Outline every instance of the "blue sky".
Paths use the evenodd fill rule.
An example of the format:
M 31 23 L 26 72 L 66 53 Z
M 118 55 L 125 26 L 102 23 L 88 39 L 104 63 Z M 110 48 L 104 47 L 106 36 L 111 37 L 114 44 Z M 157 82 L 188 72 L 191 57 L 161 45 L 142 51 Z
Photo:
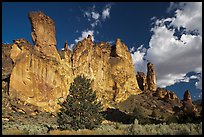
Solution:
M 135 69 L 137 71 L 141 71 L 146 72 L 146 66 L 147 60 L 151 61 L 155 66 L 157 77 L 158 86 L 166 88 L 175 92 L 181 100 L 186 89 L 189 89 L 193 100 L 202 98 L 202 31 L 201 19 L 202 19 L 202 3 L 180 3 L 158 2 L 84 2 L 44 2 L 13 2 L 5 3 L 2 3 L 2 43 L 12 43 L 13 40 L 23 37 L 33 44 L 31 37 L 31 26 L 28 17 L 28 12 L 33 11 L 42 11 L 54 20 L 56 28 L 57 48 L 62 49 L 66 40 L 68 41 L 70 48 L 78 41 L 90 34 L 92 34 L 95 42 L 105 41 L 112 43 L 119 37 L 128 47 L 131 52 Z

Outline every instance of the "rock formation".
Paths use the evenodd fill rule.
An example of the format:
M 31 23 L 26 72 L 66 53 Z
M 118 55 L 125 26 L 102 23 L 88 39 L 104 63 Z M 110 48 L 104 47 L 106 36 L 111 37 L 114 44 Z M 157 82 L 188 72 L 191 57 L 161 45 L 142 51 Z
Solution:
M 32 38 L 34 43 L 33 47 L 27 40 L 23 39 L 15 40 L 13 44 L 10 47 L 10 51 L 8 55 L 11 59 L 13 64 L 12 71 L 8 72 L 10 76 L 9 95 L 12 100 L 20 100 L 13 104 L 14 105 L 23 107 L 17 102 L 24 102 L 24 104 L 30 104 L 38 107 L 40 111 L 56 112 L 60 109 L 57 103 L 66 99 L 69 90 L 70 84 L 77 75 L 84 75 L 92 81 L 92 88 L 98 92 L 96 92 L 98 100 L 102 102 L 104 108 L 110 107 L 111 103 L 117 103 L 125 100 L 132 94 L 138 94 L 142 92 L 139 88 L 137 81 L 135 77 L 135 72 L 131 56 L 126 45 L 119 39 L 117 39 L 115 45 L 111 46 L 110 44 L 105 42 L 97 43 L 93 42 L 90 35 L 86 38 L 75 45 L 73 51 L 68 50 L 68 43 L 66 42 L 64 46 L 64 50 L 57 51 L 56 46 L 55 29 L 54 22 L 47 16 L 40 12 L 30 12 L 29 17 L 32 27 Z
M 154 69 L 154 65 L 153 64 L 149 62 L 147 65 L 147 81 L 148 89 L 152 91 L 156 91 L 156 74 Z
M 184 94 L 183 101 L 187 102 L 191 104 L 192 104 L 192 100 L 189 90 L 186 90 Z
M 147 84 L 146 75 L 142 72 L 137 72 L 137 75 L 136 76 L 139 87 L 142 91 L 147 91 L 148 89 L 148 85 Z
M 119 88 L 119 93 L 117 94 L 116 101 L 119 102 L 123 100 L 127 99 L 130 94 L 140 94 L 141 92 L 139 89 L 139 87 L 137 81 L 135 77 L 135 72 L 134 67 L 132 62 L 132 58 L 130 53 L 128 50 L 127 46 L 119 39 L 117 39 L 116 42 L 116 44 L 111 47 L 111 56 L 109 61 L 111 66 L 111 75 L 113 79 L 113 80 L 116 84 L 118 90 Z
M 109 56 L 110 54 L 110 46 L 108 43 L 102 42 L 98 44 L 95 45 L 91 39 L 91 37 L 88 37 L 83 40 L 82 41 L 77 43 L 77 44 L 73 50 L 73 54 L 72 58 L 73 62 L 73 70 L 75 77 L 78 75 L 83 75 L 90 79 L 91 79 L 92 88 L 97 91 L 97 97 L 100 102 L 101 100 L 103 104 L 112 98 L 113 94 L 112 92 L 113 83 L 110 72 Z
M 15 63 L 11 73 L 9 93 L 10 97 L 14 99 L 17 98 L 21 100 L 39 107 L 42 110 L 53 112 L 59 109 L 58 104 L 57 106 L 58 99 L 63 98 L 65 99 L 65 97 L 68 93 L 69 86 L 73 79 L 72 71 L 70 71 L 71 67 L 68 62 L 63 61 L 59 62 L 54 58 L 50 58 L 39 52 L 33 48 L 31 44 L 21 39 L 15 42 L 12 46 L 11 52 L 10 56 L 14 63 Z
M 155 93 L 154 92 L 154 96 L 158 97 L 159 99 L 172 100 L 178 100 L 178 98 L 175 93 L 166 89 L 158 87 Z
M 195 106 L 193 105 L 191 96 L 189 91 L 187 89 L 184 94 L 183 100 L 183 104 L 182 109 L 185 113 L 190 113 L 198 111 L 197 110 Z
M 56 34 L 54 22 L 51 18 L 47 16 L 42 12 L 30 12 L 28 16 L 32 25 L 32 34 L 31 32 L 32 39 L 36 46 L 35 47 L 37 50 L 45 54 L 46 56 L 53 57 L 58 61 L 60 60 L 59 54 L 57 54 L 56 44 Z
M 10 44 L 2 44 L 2 89 L 4 89 L 6 93 L 8 93 L 9 87 L 10 75 L 12 71 L 13 67 L 13 63 L 10 57 L 10 53 L 12 45 Z
M 131 94 L 138 94 L 139 92 L 137 82 L 133 76 L 134 72 L 133 64 L 131 63 L 132 59 L 130 54 L 128 51 L 126 46 L 119 42 L 119 38 L 116 42 L 116 47 L 114 51 L 113 49 L 114 47 L 105 42 L 97 43 L 99 44 L 94 44 L 90 36 L 89 36 L 80 42 L 78 42 L 73 51 L 73 70 L 75 76 L 84 74 L 87 77 L 92 80 L 92 86 L 94 90 L 97 90 L 97 95 L 99 100 L 105 103 L 113 100 L 117 102 L 124 100 Z M 113 52 L 118 55 L 117 57 L 113 56 Z

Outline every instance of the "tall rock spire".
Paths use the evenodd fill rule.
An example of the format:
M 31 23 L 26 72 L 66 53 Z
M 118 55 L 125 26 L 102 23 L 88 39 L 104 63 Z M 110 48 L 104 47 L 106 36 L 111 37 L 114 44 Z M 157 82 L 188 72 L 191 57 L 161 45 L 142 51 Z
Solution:
M 30 20 L 32 27 L 32 34 L 31 32 L 32 39 L 35 45 L 35 49 L 36 49 L 45 55 L 49 57 L 53 57 L 57 59 L 55 60 L 60 60 L 60 57 L 57 51 L 56 46 L 56 32 L 54 22 L 50 17 L 46 16 L 43 12 L 39 11 L 40 12 L 29 12 L 28 16 Z
M 155 71 L 154 66 L 153 64 L 149 62 L 147 65 L 147 79 L 148 89 L 152 91 L 156 91 L 156 75 Z

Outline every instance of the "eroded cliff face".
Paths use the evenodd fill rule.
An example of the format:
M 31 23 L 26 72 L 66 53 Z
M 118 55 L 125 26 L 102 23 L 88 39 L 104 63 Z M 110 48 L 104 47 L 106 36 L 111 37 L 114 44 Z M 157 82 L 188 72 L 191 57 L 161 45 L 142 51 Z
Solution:
M 135 72 L 130 52 L 128 50 L 127 46 L 118 38 L 115 43 L 116 44 L 111 47 L 111 54 L 109 62 L 110 62 L 111 68 L 111 75 L 113 79 L 114 83 L 114 88 L 117 89 L 115 95 L 116 93 L 115 98 L 116 102 L 118 102 L 126 100 L 129 96 L 131 94 L 139 94 L 142 92 L 139 88 L 137 81 L 135 77 Z
M 77 75 L 84 75 L 91 80 L 93 89 L 96 90 L 98 100 L 102 102 L 104 108 L 111 107 L 111 103 L 117 103 L 125 100 L 132 94 L 138 94 L 142 92 L 139 88 L 136 78 L 131 56 L 126 45 L 119 39 L 117 39 L 115 45 L 111 46 L 110 44 L 105 42 L 97 43 L 92 42 L 91 35 L 77 43 L 72 52 L 68 48 L 68 43 L 66 42 L 62 51 L 57 51 L 56 46 L 55 29 L 54 22 L 47 16 L 40 12 L 32 12 L 28 14 L 32 27 L 32 35 L 34 46 L 29 43 L 25 39 L 15 40 L 11 47 L 10 53 L 9 55 L 14 65 L 11 72 L 9 90 L 9 96 L 13 99 L 19 99 L 25 103 L 23 104 L 31 104 L 38 107 L 39 110 L 56 113 L 60 107 L 58 104 L 59 101 L 63 101 L 67 97 L 71 83 Z
M 59 62 L 54 58 L 49 58 L 44 55 L 33 48 L 31 44 L 30 44 L 23 41 L 19 43 L 12 45 L 11 54 L 10 56 L 14 63 L 15 61 L 14 67 L 11 74 L 10 81 L 9 96 L 12 98 L 17 98 L 21 100 L 39 107 L 40 109 L 45 111 L 54 112 L 60 108 L 57 104 L 59 99 L 65 99 L 68 93 L 69 86 L 73 79 L 72 71 L 70 71 L 71 67 L 68 62 L 66 62 L 63 60 Z
M 96 92 L 98 100 L 102 102 L 102 104 L 107 105 L 108 100 L 111 100 L 112 96 L 112 88 L 113 82 L 111 78 L 110 71 L 109 59 L 110 51 L 110 46 L 108 43 L 102 42 L 98 44 L 94 44 L 91 39 L 91 37 L 88 37 L 82 41 L 77 44 L 73 51 L 73 58 L 72 56 L 73 62 L 73 69 L 75 77 L 79 75 L 83 75 L 90 79 L 91 81 L 92 86 L 93 90 L 94 90 L 98 91 Z
M 97 96 L 99 101 L 101 101 L 104 106 L 108 107 L 110 102 L 116 102 L 124 101 L 131 94 L 138 94 L 141 92 L 138 88 L 137 82 L 134 76 L 134 70 L 131 57 L 129 51 L 125 45 L 121 46 L 122 42 L 119 43 L 116 39 L 116 44 L 117 48 L 113 49 L 108 43 L 102 42 L 97 44 L 93 43 L 90 36 L 80 42 L 76 45 L 73 51 L 73 70 L 75 76 L 84 74 L 88 78 L 92 80 L 92 88 L 97 91 Z M 119 56 L 115 57 L 112 52 L 118 53 Z

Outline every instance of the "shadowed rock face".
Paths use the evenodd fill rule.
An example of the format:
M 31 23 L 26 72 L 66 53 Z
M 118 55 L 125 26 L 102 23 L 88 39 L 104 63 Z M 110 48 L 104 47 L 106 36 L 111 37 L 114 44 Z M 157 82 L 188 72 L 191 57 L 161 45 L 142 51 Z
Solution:
M 142 91 L 147 91 L 148 89 L 148 87 L 145 74 L 142 72 L 138 72 L 136 76 L 137 80 L 139 86 Z
M 156 74 L 154 69 L 154 65 L 152 63 L 148 63 L 147 66 L 147 79 L 148 89 L 152 91 L 156 91 Z
M 193 105 L 191 96 L 189 90 L 186 90 L 184 94 L 183 101 L 183 105 L 182 110 L 186 113 L 190 113 L 198 111 L 197 110 L 195 106 Z
M 191 103 L 192 103 L 192 99 L 189 91 L 187 89 L 184 94 L 183 102 L 184 101 Z
M 2 80 L 3 80 L 9 77 L 13 68 L 13 63 L 10 57 L 10 53 L 12 45 L 10 44 L 2 44 Z

